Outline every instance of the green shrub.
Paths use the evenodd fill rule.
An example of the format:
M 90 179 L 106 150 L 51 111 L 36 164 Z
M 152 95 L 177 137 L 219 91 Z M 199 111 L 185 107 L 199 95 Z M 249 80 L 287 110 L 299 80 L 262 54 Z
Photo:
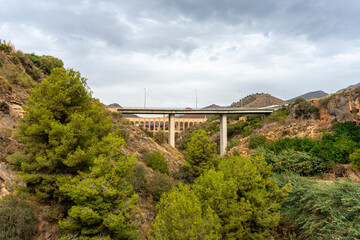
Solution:
M 195 178 L 193 175 L 182 166 L 181 166 L 178 171 L 173 173 L 172 176 L 175 179 L 182 182 L 182 183 L 187 184 L 192 184 L 194 182 Z
M 350 156 L 351 165 L 355 168 L 359 170 L 360 170 L 360 149 L 357 149 L 357 150 L 353 152 Z
M 144 128 L 140 125 L 140 128 L 146 135 L 147 136 L 151 138 L 155 137 L 154 136 L 153 132 L 149 131 L 148 129 Z
M 44 72 L 46 75 L 50 75 L 52 69 L 57 68 L 61 68 L 63 67 L 63 63 L 61 59 L 56 58 L 52 56 L 45 56 L 47 55 L 39 56 L 35 55 L 37 54 L 32 53 L 31 54 L 27 54 L 27 55 L 32 62 L 39 68 L 44 71 Z
M 159 144 L 163 144 L 167 142 L 167 135 L 163 132 L 156 132 L 154 135 L 154 141 Z
M 153 152 L 146 152 L 143 154 L 145 162 L 146 162 L 147 166 L 148 166 L 154 170 L 156 171 L 156 170 L 160 172 L 165 174 L 169 174 L 169 170 L 168 165 L 164 156 L 161 152 L 155 151 Z
M 288 107 L 284 105 L 283 104 L 282 108 L 275 111 L 265 120 L 270 121 L 276 121 L 280 119 L 286 119 L 288 117 L 289 113 Z
M 297 151 L 291 150 L 284 150 L 274 158 L 273 169 L 274 172 L 288 172 L 288 171 L 296 173 L 307 176 L 309 175 L 313 175 L 324 172 L 330 169 L 331 165 L 316 157 L 310 155 L 304 152 Z
M 2 76 L 0 76 L 0 94 L 6 94 L 11 93 L 12 89 L 12 88 L 9 82 Z
M 235 138 L 231 140 L 228 144 L 227 148 L 228 150 L 236 146 L 240 143 L 240 140 Z
M 31 236 L 35 233 L 36 229 L 37 220 L 34 214 L 34 209 L 26 202 L 12 195 L 8 195 L 0 199 L 0 239 L 23 240 L 31 239 Z
M 331 239 L 360 239 L 360 200 L 359 196 L 360 188 L 360 184 L 349 181 L 337 180 L 330 184 L 319 183 L 294 175 L 277 175 L 275 179 L 280 186 L 285 184 L 291 180 L 292 191 L 286 199 L 282 206 L 281 212 L 284 217 L 283 221 L 288 224 L 290 232 L 296 236 L 296 239 L 324 240 Z
M 265 145 L 266 141 L 267 141 L 267 137 L 264 135 L 255 134 L 251 136 L 249 140 L 249 147 L 253 149 L 255 149 L 261 146 Z
M 144 192 L 146 189 L 146 181 L 147 183 L 146 176 L 146 171 L 145 167 L 141 164 L 136 163 L 131 173 L 131 178 L 130 176 L 129 182 L 133 187 L 135 192 L 139 193 L 140 192 Z
M 0 43 L 0 51 L 2 51 L 6 53 L 11 53 L 12 49 L 13 51 L 12 47 L 6 44 Z
M 174 183 L 173 179 L 169 176 L 165 174 L 163 174 L 157 171 L 154 171 L 153 175 L 147 180 L 146 187 L 147 193 L 152 196 L 155 201 L 158 201 L 161 197 L 162 194 L 171 190 L 174 185 Z

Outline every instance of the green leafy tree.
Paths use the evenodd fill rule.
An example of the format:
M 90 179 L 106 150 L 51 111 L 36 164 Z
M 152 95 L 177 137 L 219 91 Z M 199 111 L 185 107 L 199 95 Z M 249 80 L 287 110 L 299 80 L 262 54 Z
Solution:
M 136 227 L 131 219 L 137 200 L 137 195 L 133 194 L 133 189 L 131 185 L 127 184 L 131 171 L 135 162 L 135 157 L 128 158 L 119 151 L 124 144 L 124 140 L 118 136 L 121 133 L 118 131 L 104 138 L 99 144 L 94 146 L 99 152 L 94 160 L 94 164 L 88 172 L 80 172 L 76 177 L 67 176 L 60 178 L 58 181 L 59 188 L 61 193 L 71 199 L 74 204 L 68 211 L 68 216 L 59 222 L 61 228 L 68 233 L 62 239 L 73 239 L 74 236 L 93 237 L 109 236 L 112 239 L 134 239 L 136 235 Z
M 86 80 L 80 76 L 80 73 L 74 71 L 57 68 L 53 70 L 52 74 L 35 88 L 32 92 L 25 107 L 26 112 L 23 119 L 20 123 L 18 129 L 18 138 L 26 147 L 24 152 L 12 155 L 9 160 L 22 175 L 23 180 L 27 183 L 27 189 L 30 193 L 34 193 L 41 199 L 52 199 L 57 195 L 56 180 L 56 176 L 63 175 L 75 175 L 79 171 L 88 170 L 94 163 L 95 156 L 93 151 L 89 151 L 90 147 L 96 144 L 104 137 L 110 133 L 112 125 L 111 120 L 106 111 L 98 101 L 92 100 L 91 95 L 86 86 Z
M 242 157 L 230 157 L 220 163 L 218 171 L 210 170 L 196 179 L 193 188 L 198 198 L 203 204 L 205 209 L 209 207 L 214 210 L 221 221 L 221 234 L 223 239 L 266 239 L 271 236 L 280 219 L 280 204 L 289 191 L 288 186 L 280 190 L 272 178 L 272 170 L 270 165 L 267 165 L 262 157 L 255 157 L 251 159 Z
M 77 72 L 60 68 L 52 69 L 51 75 L 41 83 L 32 92 L 25 107 L 26 113 L 19 126 L 18 138 L 26 147 L 24 152 L 12 155 L 9 160 L 13 163 L 28 186 L 22 190 L 34 195 L 40 200 L 48 202 L 61 208 L 58 219 L 68 210 L 66 218 L 60 221 L 60 225 L 65 231 L 64 239 L 78 237 L 82 239 L 95 239 L 100 236 L 104 236 L 108 239 L 132 239 L 135 234 L 135 229 L 131 221 L 131 216 L 137 198 L 127 181 L 135 160 L 127 157 L 120 152 L 124 142 L 120 130 L 110 134 L 112 127 L 112 121 L 104 107 L 97 101 L 92 100 L 90 92 L 86 86 L 86 80 Z
M 188 185 L 179 184 L 181 185 L 163 196 L 157 206 L 158 213 L 153 226 L 153 237 L 158 240 L 175 240 L 182 239 L 186 240 L 217 239 L 221 239 L 221 235 L 219 233 L 220 224 L 219 219 L 211 208 L 203 208 L 202 204 Z
M 204 130 L 200 129 L 201 130 L 197 130 L 191 134 L 189 142 L 187 144 L 187 150 L 185 154 L 186 158 L 186 161 L 184 165 L 185 169 L 190 172 L 193 176 L 197 177 L 207 170 L 216 167 L 218 161 L 216 151 L 216 143 L 211 142 L 210 138 Z

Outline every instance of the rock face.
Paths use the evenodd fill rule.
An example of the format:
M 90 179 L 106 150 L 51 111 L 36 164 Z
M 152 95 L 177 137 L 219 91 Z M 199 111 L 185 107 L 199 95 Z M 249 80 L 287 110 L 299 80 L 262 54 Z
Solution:
M 342 122 L 350 121 L 360 123 L 360 113 L 359 115 L 360 109 L 360 87 L 354 88 L 346 89 L 338 93 L 322 98 L 309 101 L 320 109 L 320 118 L 322 121 L 329 122 L 335 121 Z

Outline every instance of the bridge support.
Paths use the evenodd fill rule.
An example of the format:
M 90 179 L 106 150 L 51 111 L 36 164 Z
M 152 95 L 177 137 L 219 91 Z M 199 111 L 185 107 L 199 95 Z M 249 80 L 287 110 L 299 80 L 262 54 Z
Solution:
M 223 156 L 226 154 L 227 140 L 227 119 L 226 114 L 220 114 L 220 155 Z
M 175 147 L 175 114 L 169 114 L 169 133 L 168 138 L 169 144 L 173 147 Z

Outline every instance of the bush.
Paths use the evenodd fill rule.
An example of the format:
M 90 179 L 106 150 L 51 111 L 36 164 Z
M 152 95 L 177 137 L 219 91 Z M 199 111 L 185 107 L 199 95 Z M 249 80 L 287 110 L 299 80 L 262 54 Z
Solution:
M 249 146 L 250 148 L 255 149 L 261 146 L 265 145 L 266 141 L 267 141 L 267 137 L 265 135 L 261 135 L 255 134 L 251 136 L 249 140 Z
M 146 152 L 143 154 L 145 162 L 146 162 L 147 166 L 148 166 L 154 170 L 156 171 L 156 170 L 160 172 L 165 174 L 169 174 L 169 170 L 168 165 L 165 158 L 163 154 L 157 151 L 153 151 L 155 152 Z
M 148 129 L 144 128 L 140 125 L 140 128 L 146 135 L 147 136 L 151 138 L 155 137 L 154 136 L 153 132 L 149 131 Z
M 172 177 L 177 180 L 180 181 L 185 184 L 192 184 L 194 182 L 195 178 L 193 175 L 182 166 L 181 166 L 178 171 L 172 174 Z
M 146 171 L 145 167 L 141 164 L 136 163 L 130 175 L 131 175 L 131 179 L 130 177 L 129 182 L 133 187 L 135 192 L 144 192 L 146 189 L 146 181 L 147 183 L 146 176 Z
M 12 92 L 12 88 L 9 82 L 2 76 L 0 76 L 0 94 L 8 94 Z
M 169 176 L 165 174 L 163 174 L 157 171 L 154 171 L 153 175 L 147 180 L 146 189 L 147 189 L 147 193 L 152 196 L 155 201 L 157 201 L 161 198 L 162 194 L 171 190 L 174 185 L 174 183 L 173 179 Z
M 23 240 L 31 239 L 31 236 L 35 233 L 36 229 L 37 220 L 34 214 L 34 209 L 26 202 L 12 195 L 8 195 L 0 199 L 0 239 Z
M 350 155 L 350 158 L 352 167 L 356 168 L 356 169 L 360 170 L 360 149 L 358 149 Z
M 13 50 L 11 46 L 3 43 L 0 43 L 0 51 L 2 51 L 6 53 L 11 53 L 12 49 Z
M 229 144 L 228 142 L 227 150 L 228 150 L 236 146 L 240 143 L 240 140 L 235 138 L 231 140 Z
M 161 132 L 156 132 L 154 135 L 154 141 L 159 144 L 163 144 L 167 142 L 167 135 L 165 133 Z
M 284 222 L 289 223 L 291 233 L 295 234 L 298 239 L 312 239 L 316 240 L 320 239 L 324 240 L 331 239 L 360 239 L 360 201 L 359 196 L 360 188 L 360 184 L 349 181 L 337 180 L 330 184 L 319 183 L 294 175 L 277 175 L 275 179 L 280 186 L 285 184 L 291 180 L 292 191 L 283 203 L 281 212 L 284 217 Z
M 291 150 L 285 150 L 281 152 L 281 153 L 274 157 L 273 170 L 275 172 L 281 173 L 282 172 L 288 172 L 288 171 L 300 174 L 306 176 L 313 175 L 324 172 L 330 169 L 331 165 L 327 163 L 316 157 L 310 155 L 304 152 L 297 151 Z

